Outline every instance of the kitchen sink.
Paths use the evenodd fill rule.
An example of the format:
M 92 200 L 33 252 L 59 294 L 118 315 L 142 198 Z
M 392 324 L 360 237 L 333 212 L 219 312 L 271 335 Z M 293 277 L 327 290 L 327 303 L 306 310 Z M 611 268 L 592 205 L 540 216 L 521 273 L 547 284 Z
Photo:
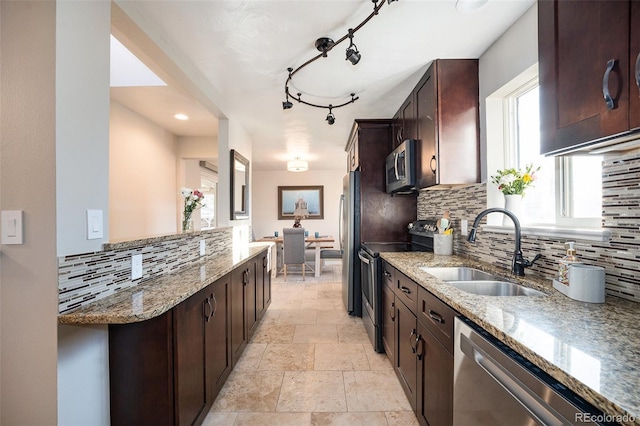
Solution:
M 545 293 L 531 288 L 505 281 L 495 281 L 497 280 L 481 281 L 476 280 L 474 281 L 454 281 L 448 282 L 448 284 L 463 291 L 474 294 L 492 296 L 546 296 Z
M 420 269 L 443 281 L 465 281 L 488 280 L 497 280 L 499 279 L 495 276 L 477 269 L 466 267 L 421 267 Z
M 477 269 L 466 267 L 421 267 L 420 269 L 456 288 L 466 292 L 479 295 L 496 296 L 546 296 L 546 293 L 504 280 L 491 274 Z

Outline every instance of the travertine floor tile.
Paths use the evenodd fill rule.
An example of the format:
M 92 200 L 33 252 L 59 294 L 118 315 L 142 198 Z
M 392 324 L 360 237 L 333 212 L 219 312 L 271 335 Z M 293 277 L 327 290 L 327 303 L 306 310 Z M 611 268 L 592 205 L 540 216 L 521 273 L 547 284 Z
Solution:
M 348 407 L 348 412 L 373 411 L 395 411 L 412 410 L 407 400 L 393 371 L 389 370 L 387 371 L 363 371 L 343 372 L 344 376 L 344 381 Z
M 315 344 L 315 364 L 314 368 L 316 371 L 323 370 L 331 370 L 335 371 L 350 370 L 369 370 L 370 367 L 362 344 L 348 344 L 344 343 L 332 344 L 319 344 Z
M 338 340 L 341 343 L 356 343 L 371 344 L 371 341 L 363 325 L 359 324 L 337 324 Z
M 362 425 L 371 426 L 387 426 L 387 422 L 384 412 L 352 413 L 332 413 L 312 413 L 311 418 L 311 425 L 316 426 L 322 426 L 326 425 L 337 426 L 358 426 Z
M 331 310 L 329 311 L 342 309 L 342 303 L 340 300 L 332 299 L 306 299 L 301 301 L 300 309 L 307 310 Z
M 315 325 L 317 322 L 317 311 L 308 310 L 292 310 L 288 311 L 283 311 L 280 315 L 278 320 L 278 324 L 290 324 L 297 325 L 302 324 Z
M 283 383 L 278 402 L 276 411 L 281 412 L 343 412 L 347 410 L 343 378 L 341 372 L 324 371 L 300 371 L 298 372 L 285 372 Z
M 233 425 L 238 414 L 239 413 L 233 412 L 218 412 L 211 410 L 205 418 L 201 426 L 224 426 Z
M 234 370 L 222 389 L 212 408 L 213 411 L 222 411 L 237 412 L 235 411 L 271 412 L 275 411 L 276 406 L 281 387 L 284 372 L 263 371 Z
M 374 350 L 372 345 L 364 343 L 363 345 L 365 353 L 367 357 L 369 364 L 371 370 L 392 370 L 393 366 L 385 353 L 378 353 Z
M 295 331 L 292 342 L 295 343 L 338 343 L 338 335 L 335 325 L 295 325 Z
M 266 349 L 258 368 L 262 370 L 290 371 L 299 370 L 312 370 L 314 366 L 314 345 L 308 344 L 269 344 Z
M 413 411 L 397 411 L 393 412 L 387 412 L 385 413 L 387 420 L 388 426 L 418 426 L 419 423 Z
M 347 313 L 345 309 L 340 309 L 338 310 L 327 310 L 317 311 L 317 324 L 357 324 L 356 317 L 351 316 Z
M 311 421 L 311 413 L 238 413 L 234 426 L 296 426 L 309 425 Z
M 296 325 L 282 325 L 264 324 L 260 324 L 251 341 L 254 343 L 291 343 L 296 329 Z
M 234 370 L 253 370 L 257 369 L 260 362 L 267 347 L 267 343 L 248 343 L 243 353 L 238 362 L 234 368 Z

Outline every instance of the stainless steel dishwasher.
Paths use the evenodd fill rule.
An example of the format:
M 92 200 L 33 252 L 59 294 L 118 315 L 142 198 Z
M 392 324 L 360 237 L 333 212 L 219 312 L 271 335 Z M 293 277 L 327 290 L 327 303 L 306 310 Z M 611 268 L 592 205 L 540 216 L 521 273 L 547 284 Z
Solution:
M 512 349 L 466 318 L 459 317 L 455 319 L 454 378 L 454 426 L 481 425 L 567 425 L 582 424 L 615 425 L 619 423 L 611 422 L 611 417 L 606 415 L 534 365 Z

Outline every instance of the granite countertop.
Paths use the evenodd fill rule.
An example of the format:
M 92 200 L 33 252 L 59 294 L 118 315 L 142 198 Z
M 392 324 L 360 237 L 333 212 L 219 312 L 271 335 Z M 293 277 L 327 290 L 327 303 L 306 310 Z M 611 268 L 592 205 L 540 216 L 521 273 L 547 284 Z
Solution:
M 408 252 L 404 253 L 380 253 L 383 259 L 466 317 L 470 319 L 607 414 L 621 417 L 614 419 L 620 423 L 640 425 L 640 329 L 638 323 L 640 304 L 607 295 L 605 304 L 592 304 L 575 301 L 553 289 L 551 281 L 532 277 L 514 277 L 506 270 L 458 256 L 440 256 L 429 253 Z M 457 266 L 462 265 L 477 268 L 543 291 L 549 295 L 545 297 L 502 297 L 474 295 L 455 288 L 421 270 L 420 266 Z
M 75 311 L 59 315 L 58 319 L 59 323 L 68 324 L 122 324 L 138 322 L 156 317 L 168 311 L 178 304 L 228 273 L 243 262 L 255 256 L 267 248 L 265 244 L 252 244 L 237 250 L 230 250 L 221 255 L 211 256 L 188 267 L 183 268 L 157 278 L 142 282 L 136 286 L 120 291 L 113 295 L 97 301 Z

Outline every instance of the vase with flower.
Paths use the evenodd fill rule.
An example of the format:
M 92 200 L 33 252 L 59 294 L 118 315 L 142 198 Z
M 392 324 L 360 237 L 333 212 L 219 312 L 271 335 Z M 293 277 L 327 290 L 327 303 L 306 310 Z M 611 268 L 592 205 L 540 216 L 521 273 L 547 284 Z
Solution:
M 519 170 L 514 168 L 509 168 L 502 170 L 498 170 L 494 176 L 491 176 L 491 181 L 498 186 L 498 189 L 503 193 L 505 200 L 505 209 L 510 211 L 520 219 L 522 215 L 522 200 L 525 194 L 525 190 L 532 185 L 536 178 L 536 172 L 540 170 L 540 167 L 534 168 L 533 164 L 527 164 L 523 170 Z M 513 224 L 507 216 L 503 220 L 503 226 L 510 226 Z
M 189 188 L 183 187 L 181 190 L 181 194 L 184 199 L 184 207 L 182 221 L 182 232 L 190 232 L 194 230 L 193 226 L 192 213 L 196 210 L 201 207 L 204 201 L 204 194 L 198 190 L 193 190 Z

